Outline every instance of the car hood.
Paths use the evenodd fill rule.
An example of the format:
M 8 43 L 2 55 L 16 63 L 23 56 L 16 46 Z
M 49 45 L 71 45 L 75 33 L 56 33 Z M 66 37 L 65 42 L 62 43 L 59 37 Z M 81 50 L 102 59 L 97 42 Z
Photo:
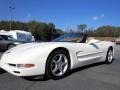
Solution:
M 9 54 L 7 53 L 11 54 L 20 55 L 21 54 L 22 55 L 28 53 L 29 53 L 33 54 L 34 52 L 38 53 L 36 52 L 41 52 L 42 51 L 43 52 L 47 49 L 51 48 L 56 47 L 57 47 L 67 44 L 67 42 L 45 42 L 41 43 L 28 43 L 19 45 L 5 52 L 5 54 Z M 71 44 L 69 43 L 68 43 L 69 45 Z M 49 47 L 49 48 L 48 48 L 48 47 Z
M 36 56 L 41 54 L 42 56 L 42 53 L 46 53 L 45 49 L 46 50 L 48 49 L 46 48 L 49 44 L 50 45 L 54 43 L 28 43 L 26 44 L 22 44 L 10 49 L 11 50 L 7 50 L 3 55 L 1 58 L 1 61 L 8 62 L 16 62 L 17 63 L 23 61 L 24 63 L 24 60 L 30 60 L 32 58 L 36 57 Z M 40 59 L 42 57 L 41 55 Z
M 43 48 L 48 45 L 52 44 L 54 43 L 49 43 L 51 42 L 47 43 L 49 42 L 45 43 L 30 43 L 19 45 L 5 52 L 6 53 L 15 53 L 13 52 L 18 53 L 23 53 L 27 51 L 31 51 L 30 50 L 41 48 L 39 49 Z
M 59 46 L 64 45 L 64 42 L 45 42 L 43 43 L 32 43 L 22 44 L 15 47 L 9 50 L 4 53 L 1 59 L 2 62 L 9 62 L 13 63 L 11 62 L 16 63 L 23 62 L 27 60 L 32 60 L 30 59 L 34 60 L 31 58 L 35 58 L 39 56 L 39 58 L 46 58 L 49 54 L 54 48 Z

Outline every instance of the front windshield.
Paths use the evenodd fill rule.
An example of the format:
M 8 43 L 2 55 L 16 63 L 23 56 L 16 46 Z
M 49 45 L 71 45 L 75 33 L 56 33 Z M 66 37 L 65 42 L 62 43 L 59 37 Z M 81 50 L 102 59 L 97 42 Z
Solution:
M 12 36 L 2 35 L 2 37 L 4 40 L 15 41 L 17 40 L 11 37 Z
M 83 35 L 78 33 L 74 33 L 76 34 L 66 34 L 61 36 L 54 40 L 52 41 L 55 42 L 81 42 L 83 38 Z

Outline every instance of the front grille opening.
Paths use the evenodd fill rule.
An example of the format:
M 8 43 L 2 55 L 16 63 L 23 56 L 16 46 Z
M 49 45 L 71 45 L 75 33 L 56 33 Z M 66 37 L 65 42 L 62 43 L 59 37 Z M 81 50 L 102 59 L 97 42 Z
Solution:
M 13 66 L 16 67 L 16 64 L 10 64 L 9 62 L 9 66 Z

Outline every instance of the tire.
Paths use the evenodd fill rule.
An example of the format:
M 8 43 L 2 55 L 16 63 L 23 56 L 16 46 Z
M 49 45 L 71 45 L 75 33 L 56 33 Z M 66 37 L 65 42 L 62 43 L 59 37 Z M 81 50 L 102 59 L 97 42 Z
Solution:
M 10 44 L 12 45 L 8 45 L 8 49 L 7 47 L 8 50 L 16 46 L 14 45 Z
M 105 63 L 107 64 L 111 64 L 113 61 L 113 49 L 109 48 L 107 52 Z
M 52 52 L 48 58 L 48 60 L 46 66 L 46 76 L 49 78 L 56 80 L 60 79 L 66 76 L 70 69 L 70 60 L 69 53 L 64 50 L 59 50 Z

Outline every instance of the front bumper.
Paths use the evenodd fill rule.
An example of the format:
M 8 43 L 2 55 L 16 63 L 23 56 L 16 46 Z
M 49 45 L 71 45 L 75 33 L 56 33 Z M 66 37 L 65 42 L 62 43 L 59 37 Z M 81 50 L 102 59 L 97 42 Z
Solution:
M 36 53 L 27 52 L 23 52 L 22 54 L 21 49 L 20 50 L 18 49 L 19 52 L 16 52 L 11 49 L 11 51 L 6 51 L 2 56 L 0 62 L 0 67 L 6 71 L 14 75 L 19 76 L 24 76 L 22 77 L 26 76 L 30 76 L 43 75 L 45 74 L 45 69 L 47 57 L 46 54 L 42 54 L 37 51 L 35 52 L 36 51 L 31 51 Z M 33 64 L 36 66 L 29 68 L 19 68 L 16 66 L 15 65 L 18 64 Z M 14 65 L 9 65 L 9 64 L 13 64 Z
M 40 68 L 39 70 L 37 66 L 30 68 L 18 68 L 15 66 L 11 66 L 7 63 L 2 64 L 4 63 L 0 64 L 1 68 L 10 73 L 17 76 L 32 76 L 36 75 L 40 75 L 44 74 L 39 72 L 40 70 Z

